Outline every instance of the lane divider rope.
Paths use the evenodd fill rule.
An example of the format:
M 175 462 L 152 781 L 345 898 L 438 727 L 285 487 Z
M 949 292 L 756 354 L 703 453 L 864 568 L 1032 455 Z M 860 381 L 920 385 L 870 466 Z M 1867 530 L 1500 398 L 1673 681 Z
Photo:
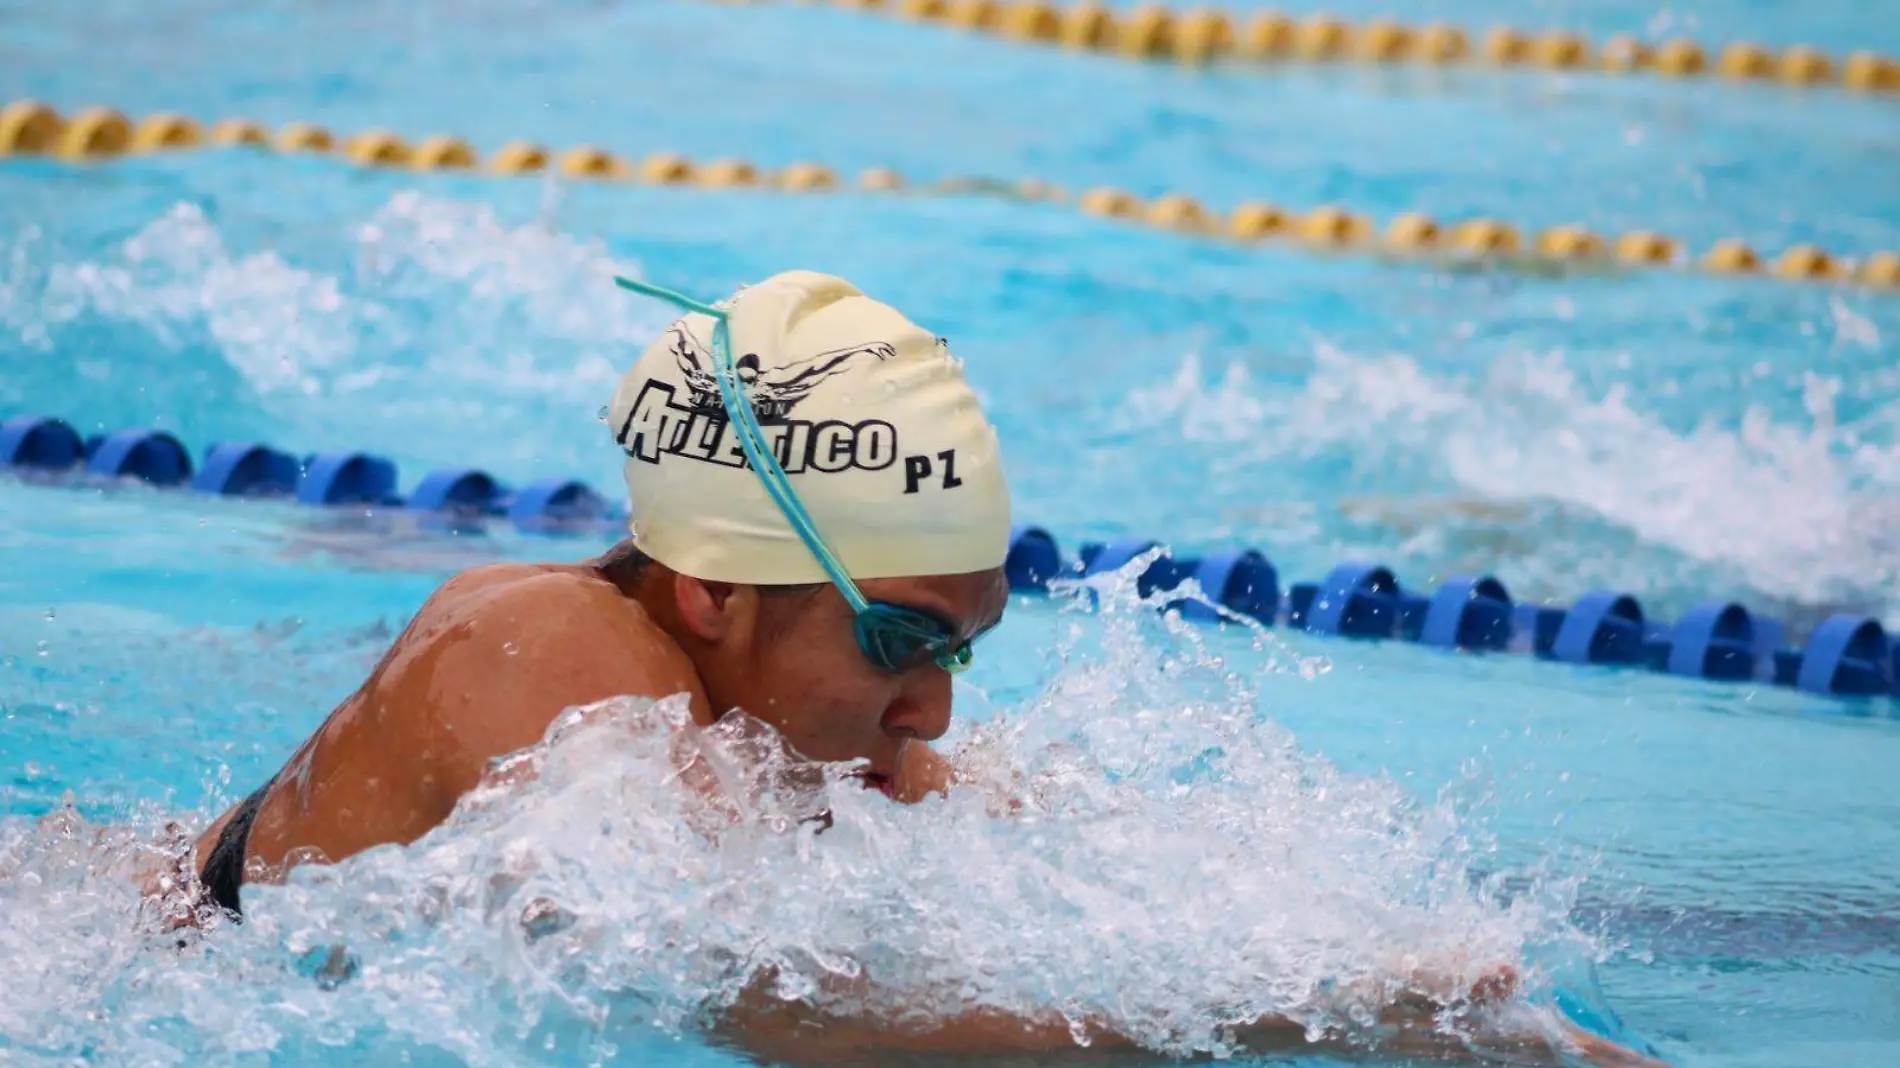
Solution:
M 1446 222 L 1418 213 L 1401 213 L 1379 228 L 1366 214 L 1331 205 L 1299 213 L 1268 202 L 1246 202 L 1223 214 L 1187 193 L 1171 193 L 1148 200 L 1115 188 L 1093 188 L 1076 195 L 1053 183 L 953 177 L 918 187 L 894 170 L 877 166 L 863 171 L 852 184 L 870 193 L 984 196 L 1067 205 L 1092 216 L 1188 236 L 1251 245 L 1269 241 L 1330 254 L 1365 254 L 1453 269 L 1483 266 L 1547 272 L 1666 269 L 1900 291 L 1900 251 L 1877 251 L 1854 259 L 1803 243 L 1769 256 L 1740 239 L 1723 239 L 1698 254 L 1667 234 L 1643 229 L 1603 236 L 1578 225 L 1560 225 L 1534 232 L 1489 217 Z M 440 134 L 412 142 L 380 128 L 340 137 L 322 127 L 298 121 L 274 132 L 248 119 L 225 119 L 206 126 L 179 113 L 156 113 L 135 121 L 110 107 L 88 107 L 67 118 L 43 103 L 20 99 L 0 108 L 0 156 L 42 156 L 75 163 L 97 163 L 126 156 L 212 147 L 236 147 L 331 155 L 365 168 L 510 176 L 556 173 L 571 179 L 710 189 L 766 189 L 792 193 L 824 193 L 845 189 L 846 181 L 825 165 L 801 161 L 773 172 L 737 158 L 701 162 L 667 151 L 634 160 L 590 144 L 558 151 L 527 141 L 510 142 L 484 161 L 469 141 Z
M 1070 560 L 1047 530 L 1025 525 L 1013 531 L 1005 567 L 1012 590 L 1046 592 L 1054 579 L 1103 574 L 1141 565 L 1136 589 L 1146 598 L 1195 582 L 1205 599 L 1168 600 L 1167 608 L 1191 619 L 1217 625 L 1225 619 L 1219 608 L 1262 624 L 1342 637 L 1403 640 L 1478 653 L 1516 652 L 1570 664 L 1639 667 L 1681 676 L 1792 687 L 1812 693 L 1851 697 L 1899 696 L 1900 650 L 1875 618 L 1844 613 L 1832 615 L 1811 632 L 1804 648 L 1790 645 L 1785 625 L 1732 602 L 1702 603 L 1671 624 L 1648 618 L 1636 597 L 1617 590 L 1594 590 L 1566 606 L 1517 603 L 1498 579 L 1485 573 L 1453 577 L 1431 592 L 1404 587 L 1389 568 L 1365 560 L 1340 563 L 1322 579 L 1281 588 L 1278 572 L 1262 552 L 1249 547 L 1190 558 L 1173 556 L 1156 540 L 1137 538 L 1083 546 Z M 557 476 L 513 490 L 479 468 L 448 468 L 429 472 L 407 495 L 399 494 L 396 464 L 385 458 L 360 452 L 330 452 L 301 457 L 258 443 L 221 443 L 205 449 L 201 464 L 168 432 L 135 428 L 85 438 L 61 419 L 22 414 L 0 423 L 0 470 L 37 484 L 98 488 L 123 479 L 217 496 L 278 498 L 355 513 L 410 515 L 422 529 L 474 533 L 500 518 L 531 534 L 623 537 L 628 515 L 582 481 Z
M 1072 205 L 1090 216 L 1201 238 L 1253 243 L 1272 240 L 1316 251 L 1419 260 L 1435 266 L 1502 266 L 1524 270 L 1690 270 L 1723 276 L 1756 276 L 1900 291 L 1900 250 L 1850 258 L 1810 245 L 1795 245 L 1770 258 L 1738 238 L 1723 239 L 1695 256 L 1676 238 L 1642 229 L 1606 237 L 1571 223 L 1530 232 L 1499 219 L 1471 219 L 1443 222 L 1418 213 L 1399 215 L 1380 228 L 1366 215 L 1328 204 L 1303 214 L 1256 200 L 1222 214 L 1185 193 L 1146 200 L 1114 188 L 1092 188 L 1076 196 L 1052 182 L 945 179 L 929 186 L 914 186 L 890 167 L 871 167 L 854 182 L 864 192 L 981 196 Z M 223 120 L 207 127 L 181 114 L 161 112 L 134 122 L 116 109 L 90 106 L 68 118 L 37 101 L 16 101 L 0 111 L 0 156 L 43 156 L 81 163 L 206 146 L 240 146 L 335 155 L 360 167 L 516 176 L 550 172 L 581 181 L 629 182 L 719 190 L 747 188 L 816 194 L 843 189 L 846 183 L 824 163 L 793 163 L 774 173 L 741 159 L 697 162 L 669 151 L 633 161 L 588 143 L 560 152 L 524 140 L 506 144 L 485 161 L 465 139 L 440 134 L 412 143 L 382 128 L 340 138 L 316 124 L 289 124 L 275 133 L 249 120 Z
M 1709 76 L 1803 88 L 1837 85 L 1866 94 L 1900 94 L 1900 62 L 1884 54 L 1860 49 L 1840 60 L 1806 44 L 1778 50 L 1743 40 L 1715 49 L 1684 37 L 1649 43 L 1629 35 L 1615 35 L 1598 45 L 1571 31 L 1532 32 L 1496 25 L 1479 34 L 1443 22 L 1416 26 L 1385 17 L 1356 24 L 1322 12 L 1296 18 L 1270 10 L 1235 15 L 1206 5 L 1183 11 L 1148 2 L 1123 12 L 1090 1 L 1062 6 L 1031 0 L 835 0 L 837 6 L 882 13 L 1016 41 L 1119 56 L 1131 59 L 1201 65 L 1217 61 L 1397 64 L 1649 74 L 1675 79 Z

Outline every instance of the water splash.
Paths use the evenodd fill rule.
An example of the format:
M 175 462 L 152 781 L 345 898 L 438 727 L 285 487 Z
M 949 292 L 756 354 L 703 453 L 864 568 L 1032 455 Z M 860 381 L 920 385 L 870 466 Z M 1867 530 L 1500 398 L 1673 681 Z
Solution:
M 204 932 L 164 932 L 162 915 L 178 898 L 141 902 L 132 880 L 181 837 L 152 811 L 130 828 L 92 828 L 65 809 L 36 822 L 0 822 L 0 957 L 19 981 L 0 1012 L 0 1046 L 51 1061 L 86 1051 L 118 1062 L 215 1063 L 251 1056 L 352 1060 L 366 1049 L 435 1052 L 471 1065 L 596 1061 L 701 1031 L 750 991 L 878 1018 L 984 1009 L 1103 1022 L 1161 1053 L 1234 1052 L 1234 1022 L 1279 1014 L 1319 1033 L 1364 1037 L 1380 1006 L 1417 988 L 1421 972 L 1464 988 L 1496 962 L 1512 962 L 1538 979 L 1538 961 L 1599 951 L 1564 920 L 1575 886 L 1541 878 L 1506 900 L 1489 841 L 1461 815 L 1457 794 L 1421 801 L 1388 780 L 1350 775 L 1299 749 L 1227 662 L 1248 644 L 1129 607 L 1134 570 L 1094 588 L 1110 610 L 1060 653 L 1065 664 L 1040 696 L 963 735 L 953 748 L 969 780 L 946 797 L 898 807 L 850 780 L 848 767 L 800 764 L 765 726 L 738 714 L 703 732 L 688 728 L 685 702 L 618 699 L 571 711 L 462 804 L 451 822 L 409 848 L 379 847 L 335 866 L 299 868 L 286 886 L 247 888 L 245 925 L 212 922 Z
M 30 234 L 15 246 L 15 277 L 0 303 L 0 318 L 34 348 L 51 351 L 60 332 L 85 320 L 119 323 L 147 333 L 159 349 L 176 355 L 193 343 L 212 344 L 261 394 L 279 391 L 313 393 L 354 353 L 358 318 L 343 296 L 337 280 L 292 266 L 273 251 L 234 255 L 199 205 L 183 201 L 127 239 L 108 256 L 74 263 L 52 262 L 34 277 L 29 271 L 34 243 Z
M 618 369 L 653 338 L 664 320 L 664 310 L 624 299 L 604 283 L 616 272 L 627 273 L 627 265 L 610 255 L 598 240 L 582 240 L 539 222 L 517 225 L 502 223 L 488 205 L 438 199 L 411 192 L 397 195 L 358 230 L 355 287 L 393 308 L 412 307 L 404 322 L 410 331 L 392 344 L 405 352 L 423 355 L 430 372 L 468 379 L 515 390 L 550 391 L 599 403 L 618 379 Z M 449 293 L 461 305 L 453 316 L 438 314 Z
M 1595 524 L 1582 556 L 1600 555 L 1625 539 L 1647 557 L 1638 568 L 1606 564 L 1596 578 L 1641 588 L 1659 571 L 1696 568 L 1714 584 L 1744 583 L 1771 597 L 1808 605 L 1858 605 L 1893 611 L 1900 603 L 1900 445 L 1879 426 L 1880 413 L 1844 426 L 1835 413 L 1839 383 L 1809 371 L 1802 380 L 1806 427 L 1777 421 L 1764 407 L 1750 406 L 1734 427 L 1705 422 L 1681 432 L 1636 404 L 1625 384 L 1592 396 L 1559 353 L 1504 358 L 1471 377 L 1437 376 L 1404 355 L 1358 356 L 1321 344 L 1312 373 L 1298 389 L 1274 390 L 1251 381 L 1244 367 L 1232 364 L 1217 381 L 1190 355 L 1170 381 L 1133 392 L 1123 406 L 1123 420 L 1132 428 L 1218 444 L 1250 467 L 1342 458 L 1351 465 L 1337 506 L 1354 518 L 1388 523 L 1417 543 L 1409 547 L 1436 564 L 1448 559 L 1444 529 L 1473 518 L 1524 531 L 1544 521 L 1552 543 L 1488 544 L 1482 567 L 1498 567 L 1501 556 L 1545 557 L 1536 569 L 1562 571 L 1558 592 L 1577 593 L 1575 542 L 1561 528 Z
M 179 202 L 128 237 L 78 259 L 31 227 L 16 235 L 0 281 L 0 354 L 18 353 L 17 373 L 0 379 L 0 395 L 70 415 L 191 427 L 199 435 L 265 435 L 295 447 L 353 445 L 440 464 L 448 450 L 429 441 L 466 441 L 469 426 L 514 426 L 516 433 L 489 436 L 483 463 L 544 471 L 606 456 L 596 427 L 586 418 L 611 391 L 619 372 L 664 323 L 663 311 L 615 296 L 607 281 L 614 272 L 638 274 L 638 267 L 609 254 L 602 243 L 563 233 L 540 221 L 506 222 L 489 206 L 408 192 L 393 196 L 366 220 L 313 240 L 300 234 L 292 252 L 244 249 L 258 240 L 194 202 Z

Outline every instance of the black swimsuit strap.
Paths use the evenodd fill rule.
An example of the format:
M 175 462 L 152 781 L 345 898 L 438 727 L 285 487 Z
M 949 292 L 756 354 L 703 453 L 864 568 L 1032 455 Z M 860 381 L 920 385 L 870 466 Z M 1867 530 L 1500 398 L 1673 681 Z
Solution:
M 213 848 L 204 860 L 200 875 L 200 882 L 210 899 L 235 917 L 241 917 L 240 894 L 252 825 L 274 782 L 274 777 L 250 795 L 239 805 L 221 831 Z

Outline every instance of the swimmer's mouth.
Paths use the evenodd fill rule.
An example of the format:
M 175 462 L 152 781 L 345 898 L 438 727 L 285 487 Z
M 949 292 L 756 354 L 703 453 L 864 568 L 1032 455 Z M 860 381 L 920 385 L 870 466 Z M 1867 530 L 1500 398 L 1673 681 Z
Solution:
M 870 789 L 874 789 L 888 797 L 893 797 L 894 782 L 891 776 L 873 771 L 858 772 L 858 776 L 865 786 Z

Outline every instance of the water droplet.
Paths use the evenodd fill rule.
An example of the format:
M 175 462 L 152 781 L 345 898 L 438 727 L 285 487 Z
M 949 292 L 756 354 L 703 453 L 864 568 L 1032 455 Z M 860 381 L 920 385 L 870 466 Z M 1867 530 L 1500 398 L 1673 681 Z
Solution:
M 56 619 L 56 609 L 53 607 L 48 607 L 45 613 L 45 618 L 49 621 Z
M 597 419 L 602 422 L 606 422 L 609 418 L 610 412 L 609 406 L 603 404 L 597 411 Z
M 48 656 L 50 652 L 49 643 L 45 640 L 41 640 L 36 643 L 36 651 L 38 656 L 43 657 Z
M 40 773 L 41 769 L 37 763 L 29 761 L 25 763 L 24 768 L 25 772 L 28 777 L 37 777 Z
M 504 653 L 509 656 L 514 656 L 519 654 L 519 647 L 513 642 L 505 642 L 502 647 Z

